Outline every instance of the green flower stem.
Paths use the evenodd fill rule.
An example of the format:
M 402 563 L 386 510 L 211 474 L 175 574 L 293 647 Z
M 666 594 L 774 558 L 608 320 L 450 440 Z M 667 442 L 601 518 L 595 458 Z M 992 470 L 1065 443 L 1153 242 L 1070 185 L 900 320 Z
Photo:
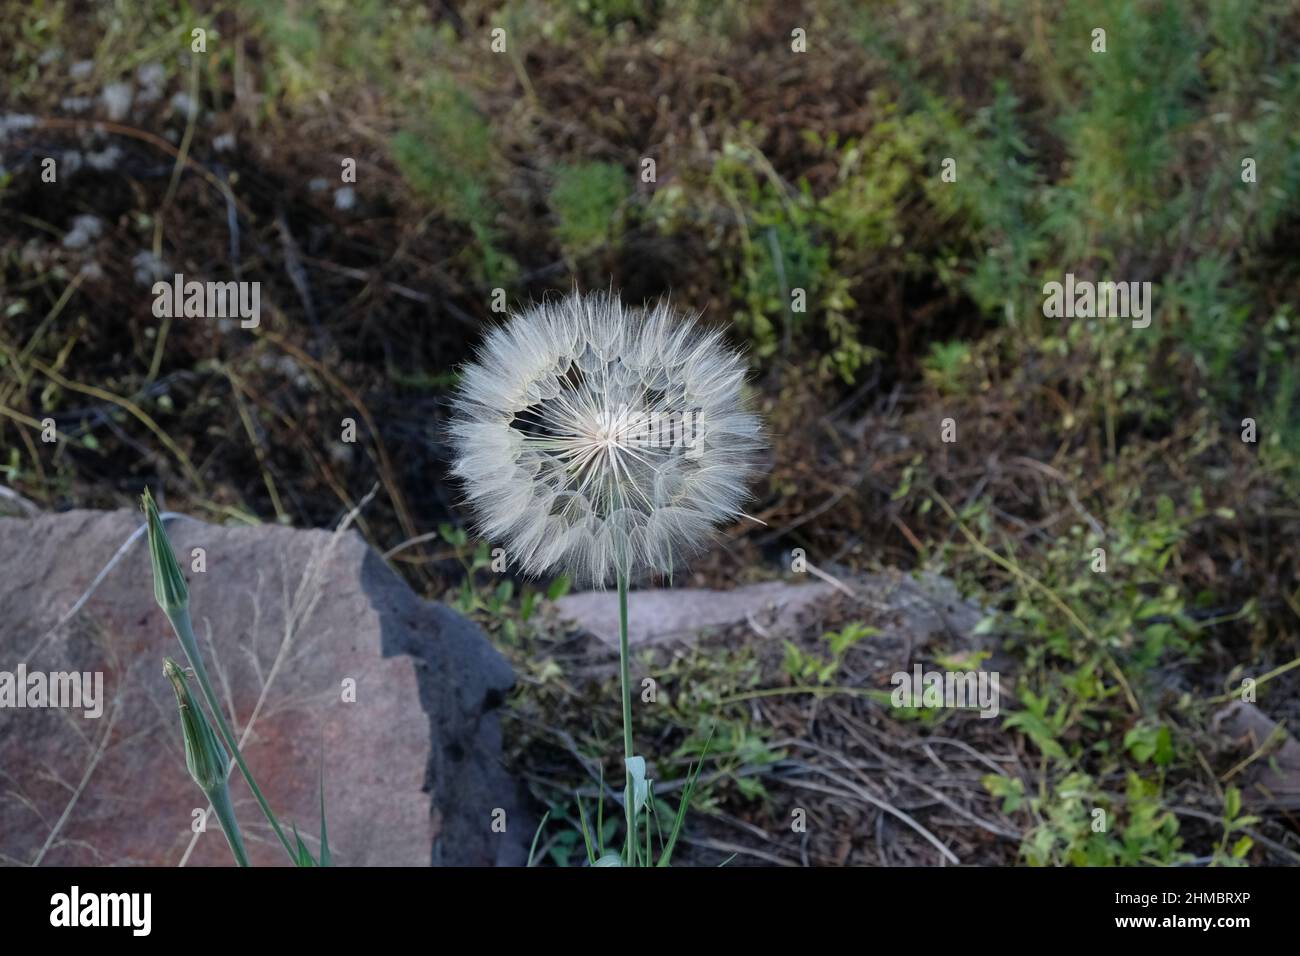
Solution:
M 214 812 L 221 826 L 238 866 L 245 867 L 250 866 L 230 797 L 228 785 L 224 781 L 206 794 L 212 804 Z
M 188 662 L 196 677 L 205 699 L 221 733 L 250 789 L 279 840 L 292 861 L 297 862 L 297 858 L 267 801 L 257 784 L 242 755 L 239 745 L 224 716 L 223 711 L 210 682 L 194 636 L 189 612 L 187 607 L 164 609 L 182 646 Z
M 633 753 L 632 716 L 629 659 L 628 624 L 628 579 L 626 573 L 620 571 L 617 576 L 620 623 L 619 631 L 620 643 L 620 668 L 623 714 L 623 723 L 625 754 L 625 803 L 627 834 L 627 866 L 635 865 L 637 834 L 635 827 L 635 798 L 630 763 Z

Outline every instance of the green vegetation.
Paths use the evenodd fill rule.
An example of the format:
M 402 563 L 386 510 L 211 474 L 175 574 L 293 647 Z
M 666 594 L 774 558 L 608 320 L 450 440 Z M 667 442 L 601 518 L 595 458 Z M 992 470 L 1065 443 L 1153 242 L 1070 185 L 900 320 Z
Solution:
M 559 168 L 549 195 L 549 202 L 557 218 L 555 234 L 567 256 L 574 259 L 615 241 L 620 231 L 618 221 L 621 208 L 629 193 L 628 177 L 620 167 L 607 163 L 587 163 Z

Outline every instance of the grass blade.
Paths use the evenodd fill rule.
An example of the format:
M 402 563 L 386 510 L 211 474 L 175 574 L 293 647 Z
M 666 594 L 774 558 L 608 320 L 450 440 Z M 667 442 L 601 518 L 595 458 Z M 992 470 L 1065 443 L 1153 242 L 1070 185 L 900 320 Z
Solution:
M 316 866 L 316 862 L 296 829 L 296 824 L 293 828 L 293 833 L 296 843 L 296 856 L 295 863 L 298 867 L 309 868 Z
M 700 760 L 692 769 L 688 770 L 688 777 L 687 782 L 683 789 L 681 798 L 670 834 L 667 842 L 663 849 L 657 865 L 661 867 L 669 866 L 674 849 L 682 828 L 690 801 L 695 789 L 706 758 L 713 733 L 711 729 L 700 756 Z
M 602 858 L 605 854 L 603 805 L 605 792 L 604 788 L 603 763 L 600 769 L 600 777 L 598 797 L 597 841 L 598 845 L 598 856 Z
M 646 864 L 650 865 L 653 860 L 651 841 L 651 820 L 653 801 L 654 799 L 652 790 L 653 785 L 652 781 L 648 783 L 647 790 L 645 820 L 645 855 L 644 859 Z
M 328 843 L 325 810 L 325 801 L 323 785 L 323 754 L 322 759 L 320 778 L 320 841 L 321 845 L 319 865 L 323 867 L 332 866 L 332 855 Z
M 580 817 L 581 828 L 589 864 L 594 865 L 598 857 L 592 842 L 584 804 L 580 796 L 575 794 L 577 800 Z
M 550 815 L 551 811 L 548 809 L 539 823 L 533 838 L 526 866 L 531 867 L 534 865 L 535 855 L 540 836 Z

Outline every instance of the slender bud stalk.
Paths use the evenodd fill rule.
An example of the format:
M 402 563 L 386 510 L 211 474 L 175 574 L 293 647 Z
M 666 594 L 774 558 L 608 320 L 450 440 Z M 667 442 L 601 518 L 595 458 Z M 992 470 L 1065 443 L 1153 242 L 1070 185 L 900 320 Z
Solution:
M 172 626 L 223 739 L 230 750 L 255 799 L 290 859 L 296 864 L 298 858 L 246 763 L 233 733 L 225 718 L 208 676 L 194 636 L 189 608 L 188 588 L 166 533 L 152 495 L 146 490 L 143 496 L 143 507 L 147 515 L 149 544 L 156 599 Z
M 620 571 L 617 581 L 620 619 L 620 681 L 622 700 L 623 729 L 625 756 L 625 810 L 627 834 L 627 866 L 636 865 L 636 806 L 631 764 L 633 753 L 632 718 L 629 661 L 628 630 L 628 583 L 626 574 Z

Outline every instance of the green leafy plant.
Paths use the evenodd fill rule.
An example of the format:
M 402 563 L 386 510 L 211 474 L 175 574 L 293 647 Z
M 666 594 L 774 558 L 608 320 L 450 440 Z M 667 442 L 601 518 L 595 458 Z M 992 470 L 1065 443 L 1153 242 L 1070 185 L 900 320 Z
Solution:
M 490 585 L 481 581 L 482 574 L 494 566 L 489 544 L 483 540 L 471 545 L 468 532 L 443 521 L 438 528 L 438 534 L 452 549 L 464 572 L 460 585 L 448 596 L 449 603 L 459 611 L 501 634 L 507 643 L 513 645 L 519 640 L 521 627 L 526 627 L 533 619 L 542 597 L 554 602 L 570 590 L 569 578 L 561 573 L 542 590 L 526 584 L 519 589 L 510 578 Z
M 1241 793 L 1237 787 L 1231 786 L 1224 791 L 1224 805 L 1222 822 L 1223 830 L 1222 838 L 1215 852 L 1212 865 L 1231 866 L 1242 866 L 1254 843 L 1253 839 L 1248 835 L 1239 832 L 1260 822 L 1259 817 L 1242 814 Z M 1240 834 L 1234 841 L 1233 834 Z
M 828 684 L 833 681 L 841 666 L 844 657 L 848 650 L 863 639 L 879 634 L 879 630 L 857 622 L 850 622 L 839 630 L 826 632 L 822 637 L 829 651 L 829 657 L 824 657 L 814 652 L 804 650 L 791 641 L 785 640 L 785 671 L 798 683 Z
M 490 191 L 498 164 L 492 128 L 468 96 L 448 78 L 436 76 L 421 85 L 417 99 L 420 119 L 393 135 L 391 146 L 395 161 L 412 190 L 433 203 L 445 216 L 467 226 L 476 241 L 481 257 L 474 264 L 484 279 L 499 282 L 513 278 L 518 266 L 501 248 L 496 219 L 499 209 Z
M 617 239 L 621 228 L 622 209 L 630 193 L 629 177 L 621 167 L 608 163 L 597 162 L 559 167 L 556 171 L 548 200 L 557 218 L 556 234 L 566 255 L 572 260 Z

